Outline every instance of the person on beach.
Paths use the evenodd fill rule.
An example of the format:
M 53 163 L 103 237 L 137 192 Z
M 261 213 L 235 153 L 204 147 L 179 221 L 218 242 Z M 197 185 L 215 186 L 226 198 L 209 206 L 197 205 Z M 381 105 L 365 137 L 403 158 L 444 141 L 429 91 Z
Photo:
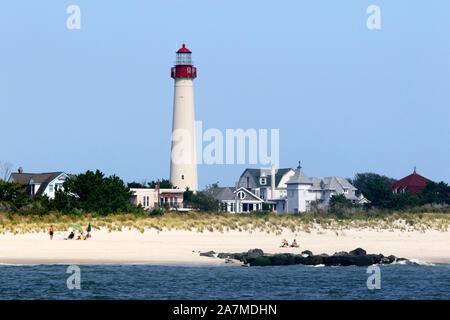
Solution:
M 73 231 L 72 230 L 68 237 L 68 240 L 72 240 L 74 237 L 75 236 Z
M 52 240 L 53 239 L 54 229 L 52 224 L 49 229 L 50 240 Z
M 283 239 L 281 247 L 289 247 L 289 244 L 286 239 Z
M 291 247 L 299 247 L 297 243 L 296 239 L 294 239 L 291 245 Z

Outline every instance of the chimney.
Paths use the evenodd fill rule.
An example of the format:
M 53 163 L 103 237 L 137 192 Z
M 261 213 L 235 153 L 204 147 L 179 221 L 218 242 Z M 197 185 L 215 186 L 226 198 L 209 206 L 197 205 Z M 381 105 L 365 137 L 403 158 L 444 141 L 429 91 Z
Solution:
M 23 168 L 21 167 L 18 168 L 18 173 L 21 174 L 23 173 Z

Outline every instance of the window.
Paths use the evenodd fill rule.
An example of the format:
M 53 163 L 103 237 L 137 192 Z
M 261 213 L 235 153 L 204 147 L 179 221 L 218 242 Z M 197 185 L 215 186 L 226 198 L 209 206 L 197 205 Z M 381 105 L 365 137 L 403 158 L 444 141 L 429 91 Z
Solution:
M 53 184 L 49 184 L 49 192 L 53 192 L 54 191 Z
M 149 196 L 143 196 L 143 202 L 142 202 L 144 207 L 150 206 L 149 205 Z
M 267 178 L 265 177 L 261 177 L 260 180 L 260 184 L 262 185 L 266 185 L 267 181 Z
M 181 180 L 184 180 L 184 175 L 182 174 L 181 176 Z
M 237 194 L 238 198 L 242 200 L 245 199 L 245 193 L 243 191 L 239 191 Z

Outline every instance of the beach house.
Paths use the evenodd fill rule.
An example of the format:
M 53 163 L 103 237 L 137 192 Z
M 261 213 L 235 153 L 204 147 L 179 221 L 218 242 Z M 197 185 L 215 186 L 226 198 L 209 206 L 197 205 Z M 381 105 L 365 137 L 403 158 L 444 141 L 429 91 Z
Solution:
M 368 203 L 368 200 L 362 195 L 356 195 L 357 188 L 352 185 L 348 180 L 342 177 L 307 177 L 299 163 L 296 170 L 289 168 L 275 170 L 273 167 L 269 170 L 265 169 L 246 169 L 241 176 L 239 180 L 238 185 L 252 191 L 256 195 L 265 201 L 272 210 L 281 213 L 294 213 L 312 210 L 313 208 L 324 209 L 328 206 L 329 201 L 332 196 L 342 194 L 353 203 L 358 204 Z
M 37 196 L 41 196 L 45 195 L 52 199 L 55 197 L 55 192 L 58 190 L 63 190 L 63 183 L 67 178 L 73 176 L 63 172 L 33 173 L 24 173 L 22 168 L 20 167 L 17 172 L 11 174 L 8 180 L 10 182 L 16 182 L 23 185 L 27 185 L 27 193 L 30 197 Z
M 271 168 L 255 169 L 247 168 L 241 175 L 238 182 L 238 187 L 242 187 L 247 189 L 257 196 L 266 201 L 273 199 L 278 199 L 287 196 L 287 187 L 286 183 L 294 173 L 294 169 L 290 168 L 285 168 L 275 169 L 272 164 Z
M 220 201 L 222 206 L 222 210 L 227 212 L 234 213 L 248 213 L 254 211 L 262 210 L 263 206 L 264 200 L 257 196 L 249 190 L 243 187 L 233 188 L 235 187 L 215 187 L 207 190 L 204 192 L 206 193 L 216 200 Z
M 152 209 L 158 207 L 166 207 L 172 209 L 183 210 L 183 190 L 179 189 L 167 188 L 160 188 L 162 189 L 154 188 L 129 188 L 132 194 L 130 199 L 132 204 L 137 205 L 141 205 L 145 209 Z

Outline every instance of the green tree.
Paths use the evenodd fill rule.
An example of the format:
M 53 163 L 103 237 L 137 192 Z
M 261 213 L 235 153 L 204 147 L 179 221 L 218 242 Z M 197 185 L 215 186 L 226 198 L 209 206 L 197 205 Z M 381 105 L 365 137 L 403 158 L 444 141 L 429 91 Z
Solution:
M 145 188 L 148 186 L 141 184 L 143 183 L 134 182 L 131 182 L 127 183 L 128 188 Z
M 438 183 L 429 180 L 424 188 L 422 188 L 422 192 L 418 196 L 420 204 L 450 204 L 450 186 L 442 181 Z
M 160 179 L 162 180 L 153 181 L 149 182 L 148 185 L 151 188 L 155 188 L 158 184 L 159 182 L 159 187 L 165 189 L 169 189 L 174 188 L 174 187 L 170 181 L 171 180 L 165 179 Z
M 387 208 L 391 204 L 392 198 L 392 194 L 391 185 L 395 180 L 395 179 L 373 173 L 357 173 L 352 183 L 358 190 L 358 194 L 363 194 L 367 199 L 371 201 L 370 206 L 382 208 Z
M 195 209 L 198 209 L 202 211 L 213 212 L 217 212 L 221 208 L 220 201 L 216 200 L 206 193 L 204 192 L 199 192 L 195 193 L 187 188 L 183 195 L 183 200 L 186 205 L 190 206 Z
M 4 201 L 9 203 L 9 204 L 13 205 L 13 209 L 17 209 L 22 207 L 29 203 L 30 200 L 26 193 L 26 186 L 20 184 L 16 182 L 7 182 L 0 179 L 0 201 Z
M 389 198 L 384 203 L 384 208 L 399 210 L 401 210 L 419 205 L 419 198 L 414 196 L 408 191 L 406 192 L 391 194 Z
M 328 207 L 328 211 L 331 213 L 335 213 L 338 217 L 342 217 L 346 209 L 351 208 L 353 205 L 351 201 L 346 198 L 344 194 L 340 194 L 338 195 L 332 195 L 329 201 Z
M 129 210 L 131 206 L 130 201 L 131 193 L 129 189 L 120 178 L 114 175 L 107 177 L 97 169 L 96 172 L 88 171 L 86 173 L 77 175 L 76 178 L 67 178 L 63 185 L 63 190 L 57 190 L 55 197 L 56 207 L 60 209 L 79 209 L 88 212 L 96 212 L 102 214 L 121 212 Z

